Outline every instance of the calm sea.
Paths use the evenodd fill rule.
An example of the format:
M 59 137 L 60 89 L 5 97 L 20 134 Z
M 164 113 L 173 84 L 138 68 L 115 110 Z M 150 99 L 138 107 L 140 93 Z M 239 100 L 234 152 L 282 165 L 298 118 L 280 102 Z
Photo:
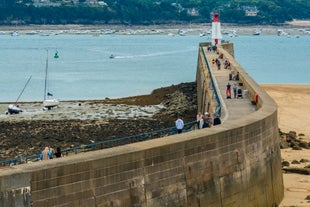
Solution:
M 206 37 L 199 37 L 199 35 L 174 36 L 164 35 L 104 35 L 100 36 L 82 35 L 57 35 L 51 36 L 29 35 L 12 36 L 6 35 L 0 35 L 0 102 L 16 101 L 28 78 L 32 76 L 30 81 L 19 101 L 42 101 L 44 94 L 44 84 L 47 52 L 48 48 L 48 88 L 55 98 L 62 100 L 95 99 L 113 98 L 145 94 L 150 93 L 153 89 L 183 82 L 190 82 L 195 80 L 197 62 L 198 46 L 200 42 L 212 41 Z M 309 84 L 310 76 L 308 71 L 310 64 L 310 35 L 291 38 L 271 35 L 263 35 L 259 36 L 252 36 L 224 37 L 224 39 L 233 42 L 235 46 L 235 58 L 254 79 L 257 83 L 284 83 Z M 57 50 L 59 58 L 55 60 L 54 55 Z M 111 54 L 115 55 L 114 59 L 109 58 Z

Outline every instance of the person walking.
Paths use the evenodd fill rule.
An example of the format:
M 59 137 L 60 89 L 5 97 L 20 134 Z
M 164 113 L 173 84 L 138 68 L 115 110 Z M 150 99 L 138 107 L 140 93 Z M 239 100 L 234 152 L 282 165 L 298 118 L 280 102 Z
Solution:
M 180 116 L 178 116 L 178 118 L 175 122 L 175 124 L 177 131 L 178 134 L 182 133 L 182 131 L 184 127 L 184 123 Z
M 237 96 L 237 85 L 235 83 L 233 87 L 234 98 L 238 97 Z
M 231 86 L 229 82 L 228 83 L 226 86 L 226 93 L 227 99 L 230 98 L 231 98 Z
M 219 71 L 221 68 L 221 63 L 219 59 L 217 59 L 217 65 Z

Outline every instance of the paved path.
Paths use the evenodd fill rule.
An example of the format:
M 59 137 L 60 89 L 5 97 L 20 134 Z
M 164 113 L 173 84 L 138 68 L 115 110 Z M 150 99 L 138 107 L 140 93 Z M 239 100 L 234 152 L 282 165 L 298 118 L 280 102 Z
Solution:
M 229 80 L 229 76 L 230 70 L 228 69 L 224 69 L 224 63 L 225 57 L 222 59 L 220 59 L 221 63 L 221 68 L 219 71 L 216 64 L 212 64 L 212 59 L 218 57 L 217 53 L 207 51 L 207 48 L 203 48 L 210 64 L 211 70 L 212 72 L 216 82 L 220 90 L 220 98 L 222 101 L 223 107 L 222 105 L 224 112 L 225 110 L 224 116 L 221 117 L 223 121 L 226 121 L 238 119 L 246 115 L 254 112 L 257 110 L 256 106 L 251 103 L 251 101 L 246 93 L 244 93 L 244 89 L 241 85 L 240 87 L 238 81 Z M 243 93 L 243 98 L 234 98 L 233 89 L 234 84 L 236 84 L 238 88 L 241 88 Z M 231 98 L 226 99 L 226 87 L 229 82 L 231 86 Z

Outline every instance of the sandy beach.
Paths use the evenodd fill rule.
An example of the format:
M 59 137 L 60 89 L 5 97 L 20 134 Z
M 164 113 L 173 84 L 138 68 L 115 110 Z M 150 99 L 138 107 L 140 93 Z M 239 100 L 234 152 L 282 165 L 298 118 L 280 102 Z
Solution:
M 284 132 L 295 131 L 299 134 L 303 134 L 306 136 L 300 136 L 302 140 L 310 142 L 310 116 L 309 118 L 310 110 L 309 106 L 310 100 L 310 85 L 261 85 L 276 102 L 278 106 L 278 114 L 279 128 Z M 310 200 L 306 200 L 306 197 L 310 195 L 310 175 L 306 175 L 290 173 L 284 173 L 283 175 L 285 191 L 284 192 L 284 198 L 280 206 L 281 207 L 310 207 Z M 302 159 L 306 159 L 310 161 L 310 151 L 309 149 L 295 150 L 289 149 L 281 149 L 281 154 L 282 160 L 285 160 L 291 163 L 294 160 L 300 161 Z M 291 167 L 296 167 L 301 168 L 310 164 L 310 162 L 295 164 L 290 164 Z

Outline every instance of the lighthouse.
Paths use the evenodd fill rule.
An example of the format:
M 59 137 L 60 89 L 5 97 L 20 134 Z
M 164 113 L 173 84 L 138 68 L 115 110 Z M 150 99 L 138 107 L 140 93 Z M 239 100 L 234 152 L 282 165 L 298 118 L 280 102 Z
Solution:
M 218 40 L 221 39 L 222 39 L 221 29 L 220 26 L 219 17 L 218 13 L 215 13 L 212 21 L 212 40 L 213 38 L 216 46 L 218 44 Z

